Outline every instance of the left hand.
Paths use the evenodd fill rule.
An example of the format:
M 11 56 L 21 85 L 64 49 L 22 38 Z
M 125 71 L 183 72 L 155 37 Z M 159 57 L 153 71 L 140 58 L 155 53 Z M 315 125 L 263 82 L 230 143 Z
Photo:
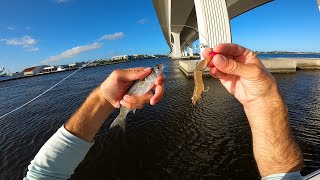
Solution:
M 162 75 L 156 79 L 155 84 L 153 88 L 155 92 L 154 96 L 150 91 L 146 94 L 137 96 L 131 95 L 126 95 L 127 91 L 135 80 L 143 79 L 151 73 L 152 69 L 150 68 L 133 68 L 129 69 L 121 70 L 116 70 L 112 72 L 108 78 L 102 83 L 99 89 L 101 95 L 103 99 L 111 103 L 113 107 L 118 108 L 120 107 L 120 104 L 130 109 L 140 109 L 145 105 L 143 104 L 149 103 L 153 105 L 157 104 L 163 97 L 164 91 L 164 87 L 163 83 L 164 79 L 164 75 Z

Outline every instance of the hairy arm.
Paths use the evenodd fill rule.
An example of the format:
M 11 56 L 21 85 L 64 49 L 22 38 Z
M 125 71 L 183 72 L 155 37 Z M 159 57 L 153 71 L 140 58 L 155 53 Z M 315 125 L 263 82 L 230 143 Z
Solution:
M 265 176 L 273 174 L 282 173 L 294 172 L 298 171 L 302 168 L 303 162 L 302 152 L 293 137 L 288 118 L 288 111 L 283 99 L 279 93 L 275 93 L 273 98 L 265 99 L 248 103 L 244 107 L 245 112 L 249 121 L 251 128 L 253 140 L 253 148 L 254 154 L 261 176 Z
M 162 99 L 164 91 L 163 86 L 164 77 L 162 76 L 157 78 L 154 88 L 155 90 L 155 94 L 150 93 L 139 96 L 124 96 L 130 86 L 135 80 L 144 78 L 151 72 L 151 68 L 132 68 L 134 69 L 120 70 L 116 70 L 97 88 L 90 94 L 80 108 L 74 114 L 65 125 L 60 128 L 41 148 L 28 167 L 28 171 L 24 180 L 47 179 L 68 179 L 74 171 L 78 164 L 82 161 L 93 144 L 93 138 L 108 116 L 111 114 L 115 107 L 119 107 L 120 104 L 137 109 L 142 108 L 144 104 L 149 103 L 154 105 Z
M 212 76 L 218 78 L 222 84 L 243 106 L 251 128 L 253 140 L 253 148 L 254 154 L 261 176 L 267 176 L 273 174 L 295 172 L 300 170 L 303 163 L 303 159 L 301 151 L 294 139 L 292 134 L 288 117 L 288 111 L 285 103 L 279 91 L 275 78 L 267 71 L 258 57 L 250 50 L 235 44 L 221 44 L 212 49 L 207 49 L 203 55 L 208 58 L 211 50 L 218 53 L 208 64 Z
M 100 88 L 96 88 L 87 98 L 80 108 L 77 111 L 69 120 L 66 124 L 65 127 L 69 132 L 82 139 L 89 142 L 92 141 L 95 135 L 104 122 L 107 117 L 111 114 L 114 109 L 114 107 L 107 101 L 101 97 Z

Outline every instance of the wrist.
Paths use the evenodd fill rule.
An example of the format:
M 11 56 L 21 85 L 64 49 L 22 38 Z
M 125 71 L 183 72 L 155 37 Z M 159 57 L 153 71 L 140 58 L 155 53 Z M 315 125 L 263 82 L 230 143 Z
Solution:
M 105 89 L 103 86 L 104 85 L 100 85 L 97 89 L 96 87 L 96 90 L 101 100 L 102 101 L 106 103 L 106 104 L 110 104 L 113 108 L 118 108 L 120 107 L 120 103 L 118 101 L 118 103 L 113 99 L 115 98 L 111 98 L 110 93 L 111 93 L 110 90 Z
M 245 104 L 244 109 L 248 119 L 251 128 L 254 154 L 261 175 L 264 176 L 277 173 L 300 171 L 303 161 L 301 150 L 295 141 L 292 133 L 288 116 L 288 110 L 284 100 L 280 93 L 274 91 L 274 93 L 270 93 L 269 97 L 258 99 L 247 104 Z
M 244 105 L 244 110 L 247 117 L 252 130 L 260 131 L 266 128 L 266 127 L 273 126 L 275 122 L 281 121 L 285 124 L 289 124 L 288 117 L 288 110 L 286 105 L 282 97 L 279 95 L 278 97 L 274 97 L 265 99 L 260 99 L 245 106 Z
M 99 103 L 100 106 L 104 106 L 114 108 L 114 107 L 108 98 L 107 98 L 103 96 L 103 92 L 101 88 L 101 86 L 97 87 L 90 95 L 91 97 L 91 95 L 95 97 Z
M 96 88 L 87 98 L 80 108 L 73 115 L 66 124 L 65 127 L 69 132 L 82 139 L 89 142 L 93 140 L 93 138 L 106 119 L 112 112 L 114 108 L 111 104 L 103 99 L 100 94 L 99 88 Z

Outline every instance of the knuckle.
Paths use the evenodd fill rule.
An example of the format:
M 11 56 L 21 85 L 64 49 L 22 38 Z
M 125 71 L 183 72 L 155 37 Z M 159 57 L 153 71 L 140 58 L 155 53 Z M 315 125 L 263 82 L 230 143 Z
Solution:
M 121 70 L 119 69 L 117 69 L 113 71 L 112 74 L 112 75 L 116 76 L 120 76 L 121 72 Z
M 126 102 L 125 107 L 129 109 L 134 109 L 134 108 L 133 104 L 129 103 L 127 103 Z
M 265 70 L 258 66 L 253 66 L 252 71 L 252 73 L 257 75 L 259 77 L 266 75 L 266 74 Z
M 263 68 L 258 66 L 254 66 L 254 68 L 252 70 L 252 74 L 256 74 L 254 75 L 260 79 L 266 80 L 268 79 L 272 81 L 273 81 L 273 77 L 274 78 L 267 70 Z
M 227 65 L 228 65 L 228 72 L 232 73 L 239 69 L 239 64 L 233 61 L 229 61 Z
M 132 69 L 132 73 L 135 74 L 140 72 L 140 69 Z

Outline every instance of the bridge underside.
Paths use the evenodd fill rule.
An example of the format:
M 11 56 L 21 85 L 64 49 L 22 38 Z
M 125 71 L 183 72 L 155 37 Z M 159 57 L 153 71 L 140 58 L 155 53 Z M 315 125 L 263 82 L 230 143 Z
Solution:
M 184 56 L 193 55 L 192 43 L 199 38 L 201 51 L 208 46 L 212 47 L 220 43 L 227 43 L 231 41 L 230 19 L 234 18 L 248 11 L 271 1 L 273 0 L 152 0 L 166 41 L 171 50 L 170 56 L 172 57 L 179 58 Z M 189 54 L 185 53 L 187 52 L 186 48 L 189 48 Z

